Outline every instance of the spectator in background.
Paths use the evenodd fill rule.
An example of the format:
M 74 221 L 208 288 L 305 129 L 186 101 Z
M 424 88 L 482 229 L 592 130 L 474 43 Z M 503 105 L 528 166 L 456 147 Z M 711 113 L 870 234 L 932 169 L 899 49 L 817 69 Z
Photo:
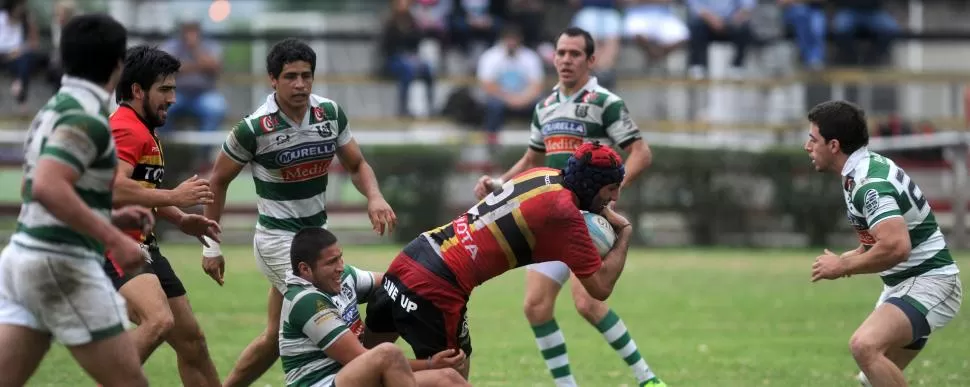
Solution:
M 543 16 L 544 5 L 543 0 L 508 0 L 509 17 L 508 21 L 518 25 L 521 29 L 523 37 L 523 44 L 528 47 L 537 50 L 543 39 Z
M 841 0 L 836 2 L 836 11 L 832 20 L 832 31 L 838 47 L 840 62 L 846 65 L 862 64 L 867 65 L 878 65 L 888 60 L 890 45 L 892 41 L 899 32 L 900 28 L 893 16 L 884 8 L 885 0 Z M 855 44 L 856 34 L 860 32 L 867 32 L 871 38 L 873 52 L 867 55 L 860 56 Z
M 824 0 L 777 0 L 779 5 L 783 8 L 783 20 L 793 29 L 795 40 L 800 52 L 803 65 L 810 70 L 818 70 L 822 68 L 825 62 L 826 16 L 823 7 Z
M 495 44 L 500 26 L 500 21 L 495 11 L 490 0 L 454 0 L 457 5 L 451 16 L 451 39 L 454 44 L 461 48 L 470 63 L 476 63 L 478 55 L 487 48 Z
M 735 51 L 731 63 L 732 73 L 736 75 L 741 73 L 746 57 L 747 48 L 753 39 L 750 23 L 752 12 L 757 4 L 757 0 L 686 0 L 689 13 L 688 18 L 688 24 L 690 39 L 688 44 L 689 50 L 688 66 L 689 75 L 694 78 L 707 77 L 708 57 L 708 47 L 711 42 L 717 40 L 725 40 L 733 42 Z
M 595 41 L 596 53 L 596 60 L 592 69 L 600 84 L 607 89 L 612 89 L 615 85 L 615 75 L 614 71 L 615 63 L 619 53 L 622 30 L 622 16 L 618 8 L 618 0 L 569 0 L 571 5 L 579 8 L 571 24 L 589 32 Z
M 516 25 L 507 25 L 502 29 L 502 41 L 484 52 L 479 59 L 477 67 L 477 78 L 486 96 L 485 128 L 488 134 L 489 145 L 496 145 L 498 132 L 504 123 L 507 113 L 530 117 L 543 89 L 544 68 L 539 55 L 533 50 L 522 45 L 522 33 Z
M 626 9 L 624 23 L 624 31 L 626 36 L 633 38 L 646 55 L 647 63 L 651 64 L 663 60 L 673 51 L 682 47 L 688 42 L 689 32 L 684 22 L 674 13 L 672 4 L 674 0 L 627 0 L 631 3 Z
M 399 81 L 398 100 L 398 111 L 400 117 L 410 117 L 409 104 L 409 87 L 416 78 L 422 79 L 427 84 L 427 97 L 429 109 L 433 109 L 434 103 L 434 83 L 431 65 L 418 56 L 418 47 L 422 37 L 416 21 L 409 8 L 410 0 L 393 0 L 393 7 L 391 15 L 385 23 L 381 44 L 381 49 L 387 61 L 386 65 L 388 70 Z
M 13 74 L 14 78 L 10 86 L 10 92 L 16 101 L 18 113 L 27 114 L 26 105 L 30 76 L 34 65 L 33 60 L 39 45 L 39 33 L 36 25 L 27 9 L 27 0 L 4 0 L 2 9 L 0 9 L 0 67 L 5 68 Z
M 77 12 L 77 6 L 74 0 L 60 0 L 54 5 L 53 16 L 50 24 L 52 49 L 47 72 L 47 80 L 52 85 L 54 90 L 60 89 L 63 70 L 59 50 L 60 44 L 61 30 L 66 24 Z
M 163 130 L 170 131 L 174 123 L 182 116 L 193 116 L 199 120 L 199 130 L 204 132 L 219 131 L 227 110 L 226 100 L 216 87 L 217 77 L 221 69 L 221 47 L 218 43 L 202 38 L 201 27 L 198 21 L 187 19 L 181 22 L 178 30 L 179 34 L 162 44 L 160 48 L 180 60 L 182 64 L 181 70 L 176 79 L 177 88 L 176 101 L 168 110 L 168 118 Z

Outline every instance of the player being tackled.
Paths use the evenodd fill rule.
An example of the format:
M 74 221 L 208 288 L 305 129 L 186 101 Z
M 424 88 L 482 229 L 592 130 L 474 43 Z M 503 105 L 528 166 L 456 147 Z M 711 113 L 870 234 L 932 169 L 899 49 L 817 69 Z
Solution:
M 534 168 L 515 176 L 505 183 L 500 192 L 494 192 L 450 223 L 419 235 L 394 259 L 385 273 L 382 286 L 367 307 L 366 326 L 373 332 L 398 332 L 411 346 L 418 359 L 428 358 L 442 350 L 461 348 L 470 359 L 459 370 L 467 380 L 472 346 L 466 318 L 466 306 L 472 290 L 490 279 L 515 268 L 535 263 L 553 260 L 562 261 L 578 278 L 583 287 L 597 300 L 609 298 L 624 267 L 632 231 L 630 222 L 606 205 L 616 199 L 625 171 L 620 156 L 610 148 L 592 142 L 579 147 L 568 161 L 564 170 L 549 168 Z M 618 234 L 613 249 L 602 259 L 593 243 L 581 210 L 601 213 L 612 225 Z

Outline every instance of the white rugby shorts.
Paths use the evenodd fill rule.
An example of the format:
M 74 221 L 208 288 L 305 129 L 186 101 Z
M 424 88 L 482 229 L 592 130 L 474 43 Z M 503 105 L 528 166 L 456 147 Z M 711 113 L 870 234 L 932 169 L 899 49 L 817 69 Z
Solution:
M 94 259 L 69 256 L 50 251 L 29 248 L 15 237 L 0 253 L 0 324 L 17 325 L 48 333 L 66 346 L 77 346 L 112 337 L 124 332 L 129 324 L 125 301 L 112 285 L 100 263 Z
M 876 304 L 876 308 L 890 298 L 897 297 L 911 304 L 925 316 L 932 332 L 944 326 L 952 320 L 960 310 L 962 302 L 962 286 L 958 273 L 948 275 L 940 275 L 918 276 L 907 279 L 894 286 L 884 285 L 884 289 Z
M 567 265 L 560 261 L 545 261 L 547 262 L 534 263 L 526 266 L 526 269 L 532 271 L 540 273 L 556 282 L 561 286 L 570 278 L 571 271 Z

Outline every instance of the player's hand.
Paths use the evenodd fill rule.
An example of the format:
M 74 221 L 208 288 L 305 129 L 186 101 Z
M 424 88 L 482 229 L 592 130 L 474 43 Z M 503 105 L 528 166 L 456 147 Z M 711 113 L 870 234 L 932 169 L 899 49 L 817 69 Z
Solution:
M 203 205 L 213 203 L 214 195 L 210 189 L 208 180 L 200 178 L 194 174 L 192 177 L 182 182 L 172 191 L 174 198 L 175 206 L 180 208 L 189 207 L 201 204 Z
M 381 197 L 382 198 L 373 199 L 368 201 L 368 215 L 373 226 L 373 230 L 382 236 L 386 233 L 390 233 L 394 228 L 396 224 L 396 215 L 385 199 Z
M 462 349 L 447 349 L 437 353 L 431 357 L 430 361 L 432 369 L 449 368 L 459 368 L 464 363 L 466 356 Z
M 630 225 L 630 221 L 621 215 L 616 212 L 610 205 L 606 205 L 600 213 L 613 227 L 617 232 L 621 229 Z
M 143 266 L 146 262 L 150 261 L 150 255 L 141 245 L 132 238 L 119 232 L 116 238 L 107 242 L 105 247 L 110 252 L 111 258 L 124 272 L 133 271 Z
M 145 234 L 149 234 L 153 230 L 155 220 L 151 210 L 140 206 L 126 206 L 112 210 L 112 224 L 121 229 L 126 230 L 132 230 L 136 229 L 140 230 Z
M 188 235 L 196 236 L 199 241 L 206 247 L 210 247 L 203 237 L 207 236 L 219 243 L 221 243 L 219 236 L 221 229 L 218 222 L 209 219 L 201 215 L 195 214 L 183 214 L 178 224 L 179 230 Z
M 481 200 L 491 192 L 492 177 L 487 175 L 482 175 L 478 180 L 474 188 L 474 193 L 477 199 Z
M 812 282 L 816 282 L 822 279 L 826 279 L 833 280 L 845 276 L 844 269 L 842 263 L 842 258 L 825 248 L 824 254 L 817 257 L 812 267 Z
M 212 257 L 202 257 L 202 267 L 205 273 L 208 275 L 222 287 L 224 283 L 225 261 L 223 255 Z

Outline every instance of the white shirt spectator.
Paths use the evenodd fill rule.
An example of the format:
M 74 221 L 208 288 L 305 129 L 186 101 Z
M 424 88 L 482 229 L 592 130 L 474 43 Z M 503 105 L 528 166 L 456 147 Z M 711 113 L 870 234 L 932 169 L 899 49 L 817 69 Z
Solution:
M 503 92 L 516 94 L 525 91 L 532 82 L 541 82 L 544 76 L 544 70 L 542 61 L 536 52 L 527 47 L 521 46 L 510 56 L 505 44 L 499 43 L 483 53 L 478 61 L 477 76 L 479 82 L 495 82 Z

